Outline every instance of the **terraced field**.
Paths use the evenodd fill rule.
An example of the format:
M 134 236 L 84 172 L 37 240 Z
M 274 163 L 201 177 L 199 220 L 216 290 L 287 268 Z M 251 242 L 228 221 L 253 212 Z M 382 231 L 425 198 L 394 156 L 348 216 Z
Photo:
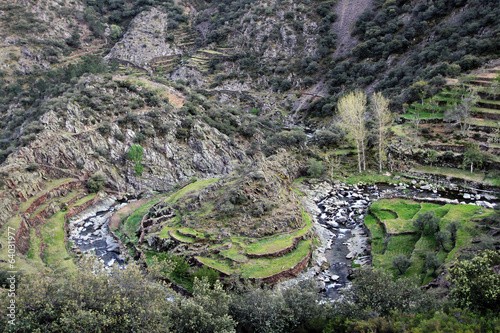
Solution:
M 95 198 L 96 194 L 87 194 L 80 181 L 70 178 L 66 178 L 45 183 L 37 194 L 20 205 L 18 213 L 5 223 L 0 230 L 0 257 L 7 258 L 9 238 L 9 231 L 15 230 L 17 241 L 15 269 L 22 272 L 31 273 L 43 272 L 47 267 L 57 267 L 71 270 L 75 268 L 72 255 L 67 250 L 64 227 L 66 214 L 73 209 L 83 205 L 89 201 Z
M 464 89 L 471 88 L 475 89 L 478 93 L 480 97 L 476 105 L 473 109 L 472 125 L 479 127 L 498 127 L 496 121 L 500 120 L 500 83 L 499 79 L 500 75 L 500 66 L 492 68 L 484 69 L 482 73 L 465 77 L 460 80 L 447 80 L 448 84 L 443 90 L 431 97 L 426 99 L 423 104 L 418 102 L 412 103 L 407 109 L 407 113 L 400 117 L 411 120 L 417 117 L 424 120 L 435 119 L 443 119 L 445 111 L 457 104 L 461 103 L 461 98 L 464 93 Z
M 149 234 L 164 240 L 173 241 L 176 246 L 174 253 L 191 257 L 200 264 L 216 270 L 223 275 L 236 275 L 244 278 L 261 279 L 274 281 L 275 275 L 286 274 L 295 274 L 296 268 L 302 270 L 310 255 L 312 242 L 309 236 L 312 226 L 309 216 L 303 211 L 299 227 L 287 232 L 276 233 L 265 237 L 246 237 L 214 232 L 213 228 L 203 227 L 202 223 L 195 227 L 187 225 L 182 215 L 189 212 L 175 212 L 170 210 L 171 217 L 159 224 L 160 230 Z M 145 223 L 155 225 L 154 218 L 149 220 L 142 218 L 157 201 L 161 207 L 175 207 L 180 202 L 188 202 L 201 193 L 205 193 L 205 188 L 214 185 L 219 179 L 209 179 L 194 182 L 165 197 L 150 202 L 140 208 L 129 217 L 122 229 L 129 235 L 138 228 L 138 224 L 142 219 Z M 204 214 L 203 206 L 196 211 Z
M 365 217 L 365 223 L 371 234 L 373 262 L 374 266 L 390 271 L 397 277 L 398 273 L 392 265 L 392 260 L 394 256 L 401 254 L 405 255 L 411 259 L 411 267 L 405 272 L 404 277 L 417 277 L 423 285 L 432 279 L 433 270 L 428 270 L 425 265 L 425 259 L 428 253 L 436 255 L 442 263 L 447 262 L 455 258 L 459 249 L 471 245 L 475 234 L 475 220 L 494 214 L 493 210 L 487 209 L 474 205 L 456 205 L 448 204 L 444 205 L 433 203 L 419 202 L 403 199 L 385 199 L 373 203 L 370 209 L 370 213 Z M 454 245 L 449 240 L 441 247 L 434 234 L 424 235 L 413 226 L 413 222 L 419 214 L 430 211 L 440 218 L 439 230 L 446 230 L 448 225 L 452 222 L 457 222 L 460 226 L 457 232 L 457 237 Z

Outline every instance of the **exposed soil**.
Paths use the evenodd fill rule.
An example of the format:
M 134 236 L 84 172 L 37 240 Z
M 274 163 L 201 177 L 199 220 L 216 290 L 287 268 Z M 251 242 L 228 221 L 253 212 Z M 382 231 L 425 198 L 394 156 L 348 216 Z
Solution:
M 130 215 L 137 209 L 148 202 L 151 198 L 147 198 L 136 201 L 135 201 L 123 207 L 114 213 L 110 219 L 109 223 L 109 227 L 111 230 L 115 230 L 119 228 L 120 224 L 124 219 Z
M 357 38 L 351 37 L 351 31 L 354 24 L 358 17 L 365 9 L 370 7 L 372 3 L 372 0 L 339 0 L 334 8 L 338 16 L 337 20 L 334 24 L 334 30 L 338 33 L 337 48 L 333 57 L 346 55 L 358 42 Z

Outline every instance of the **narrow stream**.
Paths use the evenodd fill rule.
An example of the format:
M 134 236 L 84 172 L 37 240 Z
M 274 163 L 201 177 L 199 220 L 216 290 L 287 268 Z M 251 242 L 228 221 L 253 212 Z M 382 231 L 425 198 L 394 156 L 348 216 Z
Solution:
M 441 192 L 429 185 L 426 189 L 418 188 L 414 186 L 401 184 L 396 186 L 384 184 L 366 185 L 365 186 L 339 184 L 327 185 L 322 194 L 311 197 L 312 203 L 318 213 L 316 219 L 320 230 L 316 230 L 326 244 L 318 253 L 322 258 L 313 270 L 309 271 L 305 274 L 317 280 L 324 291 L 325 298 L 336 299 L 339 295 L 340 289 L 349 284 L 349 277 L 353 269 L 353 262 L 355 267 L 371 265 L 371 256 L 369 250 L 369 235 L 364 223 L 364 219 L 372 202 L 383 198 L 404 197 L 438 202 L 443 204 L 447 203 L 462 204 L 471 203 L 490 208 L 500 202 L 498 198 L 489 194 L 465 193 L 455 191 Z M 73 217 L 69 222 L 68 238 L 73 244 L 73 248 L 84 253 L 94 253 L 108 267 L 117 264 L 121 266 L 125 265 L 125 258 L 121 251 L 118 241 L 114 238 L 109 229 L 109 221 L 114 212 L 131 202 L 118 202 L 112 197 L 108 197 Z M 326 263 L 329 267 L 325 269 L 318 267 Z
M 371 265 L 371 256 L 369 252 L 368 237 L 364 219 L 372 202 L 384 198 L 403 197 L 424 200 L 444 204 L 449 203 L 460 204 L 471 203 L 490 208 L 500 201 L 494 196 L 474 193 L 463 193 L 456 191 L 439 191 L 431 186 L 424 185 L 425 189 L 403 184 L 395 186 L 385 184 L 365 185 L 361 186 L 353 185 L 335 184 L 325 197 L 314 199 L 320 212 L 317 216 L 317 222 L 331 233 L 331 238 L 323 253 L 329 266 L 328 270 L 321 272 L 315 277 L 323 288 L 327 298 L 334 299 L 339 296 L 340 289 L 349 284 L 349 276 L 352 272 L 353 263 L 357 266 Z
M 80 214 L 76 218 L 71 220 L 69 226 L 69 233 L 68 238 L 75 246 L 79 248 L 82 253 L 94 253 L 105 265 L 109 267 L 115 264 L 122 266 L 125 264 L 125 259 L 121 252 L 119 244 L 113 237 L 110 232 L 109 225 L 109 221 L 114 212 L 128 203 L 117 203 L 113 200 L 109 199 L 107 202 L 101 203 L 95 207 L 91 207 Z

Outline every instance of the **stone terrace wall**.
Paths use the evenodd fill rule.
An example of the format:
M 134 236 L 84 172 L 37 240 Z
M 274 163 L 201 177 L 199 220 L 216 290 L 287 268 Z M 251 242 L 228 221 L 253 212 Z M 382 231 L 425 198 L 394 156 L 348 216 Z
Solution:
M 29 251 L 30 247 L 29 243 L 30 241 L 30 229 L 40 225 L 46 222 L 45 219 L 53 214 L 52 208 L 48 206 L 42 210 L 35 216 L 33 218 L 29 218 L 30 214 L 34 213 L 38 208 L 54 197 L 59 195 L 61 191 L 67 191 L 82 187 L 84 186 L 84 182 L 80 181 L 75 181 L 71 182 L 65 183 L 49 191 L 35 200 L 27 209 L 21 219 L 20 225 L 16 232 L 15 239 L 16 248 L 18 252 L 24 255 Z
M 308 254 L 296 265 L 293 267 L 289 269 L 270 276 L 263 278 L 262 277 L 262 281 L 266 283 L 275 284 L 282 280 L 295 277 L 306 268 L 312 253 L 310 249 Z

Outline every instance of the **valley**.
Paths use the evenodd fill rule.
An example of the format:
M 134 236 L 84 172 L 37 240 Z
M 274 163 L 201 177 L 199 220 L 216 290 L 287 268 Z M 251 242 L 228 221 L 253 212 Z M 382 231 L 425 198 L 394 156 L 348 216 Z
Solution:
M 0 0 L 0 314 L 9 317 L 9 275 L 15 267 L 16 291 L 16 327 L 4 321 L 1 331 L 208 332 L 333 332 L 395 331 L 422 332 L 443 330 L 498 332 L 500 243 L 500 11 L 495 0 L 333 0 L 180 0 L 78 0 L 72 1 Z

